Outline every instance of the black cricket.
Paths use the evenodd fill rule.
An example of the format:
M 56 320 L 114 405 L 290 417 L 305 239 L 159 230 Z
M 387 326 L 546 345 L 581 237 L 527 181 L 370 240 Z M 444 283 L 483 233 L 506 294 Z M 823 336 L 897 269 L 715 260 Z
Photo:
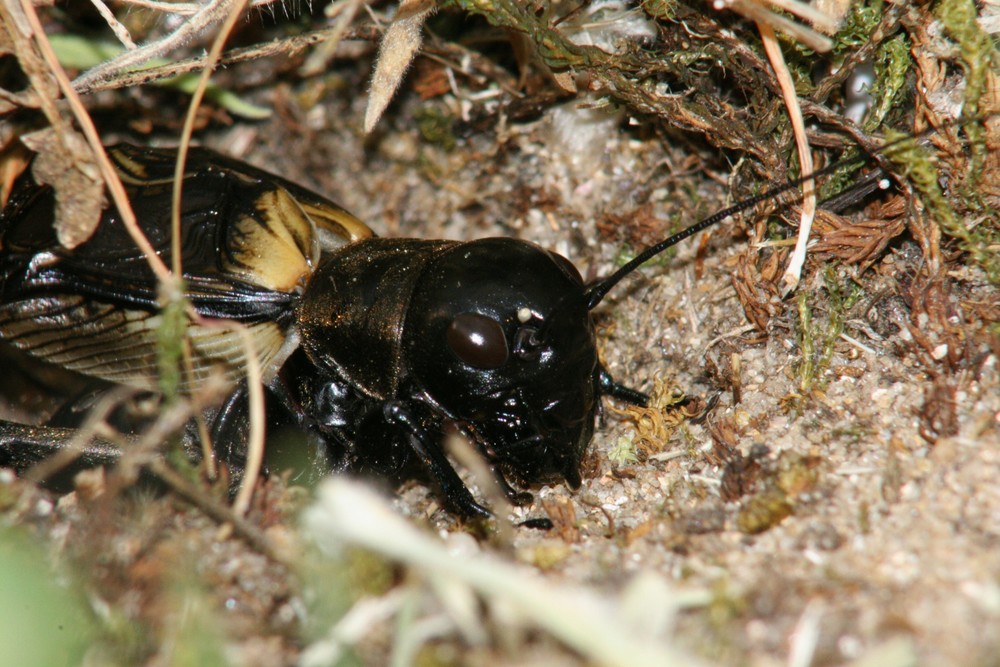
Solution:
M 467 242 L 381 238 L 333 202 L 281 178 L 205 149 L 193 149 L 188 156 L 181 215 L 183 272 L 187 296 L 200 315 L 239 321 L 249 328 L 265 370 L 269 428 L 296 426 L 320 452 L 319 467 L 400 481 L 419 473 L 434 483 L 448 509 L 463 517 L 490 516 L 455 472 L 442 443 L 451 428 L 465 435 L 487 462 L 508 498 L 520 506 L 533 500 L 522 487 L 563 480 L 576 489 L 581 483 L 580 463 L 593 435 L 602 395 L 644 406 L 647 396 L 615 382 L 599 362 L 591 311 L 624 276 L 667 248 L 730 215 L 798 185 L 789 183 L 717 214 L 652 247 L 608 277 L 588 286 L 568 259 L 528 242 L 501 237 Z M 25 174 L 0 217 L 0 337 L 33 356 L 102 380 L 156 392 L 158 307 L 156 278 L 110 206 L 92 238 L 72 251 L 59 246 L 53 228 L 54 194 Z M 196 364 L 181 389 L 188 390 L 221 367 L 237 388 L 209 417 L 216 454 L 238 471 L 244 457 L 248 414 L 242 352 L 234 334 L 193 324 L 188 331 Z M 145 234 L 165 261 L 170 262 L 170 194 L 176 150 L 119 145 L 109 148 Z M 44 427 L 31 429 L 0 422 L 0 461 L 23 469 L 53 447 L 56 439 Z M 86 463 L 113 460 L 116 452 L 95 447 Z

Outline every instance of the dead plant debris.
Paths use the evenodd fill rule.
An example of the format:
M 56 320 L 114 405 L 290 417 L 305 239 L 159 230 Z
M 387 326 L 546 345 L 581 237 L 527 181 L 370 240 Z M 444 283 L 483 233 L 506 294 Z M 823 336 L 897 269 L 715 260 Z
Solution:
M 244 520 L 227 513 L 224 494 L 190 474 L 167 490 L 120 484 L 113 473 L 84 475 L 71 493 L 58 496 L 0 470 L 0 573 L 24 534 L 44 547 L 38 579 L 65 582 L 61 603 L 79 623 L 78 657 L 94 665 L 156 665 L 198 654 L 202 664 L 312 665 L 334 655 L 363 664 L 463 663 L 614 664 L 597 628 L 582 640 L 557 624 L 561 615 L 540 613 L 555 598 L 540 596 L 527 613 L 497 590 L 444 578 L 434 564 L 495 558 L 515 583 L 521 568 L 582 593 L 587 603 L 571 610 L 592 621 L 611 608 L 616 623 L 668 650 L 674 664 L 914 664 L 980 664 L 1000 653 L 1000 639 L 980 630 L 996 623 L 1000 447 L 1000 72 L 991 4 L 966 1 L 849 3 L 837 31 L 808 17 L 788 21 L 755 0 L 737 2 L 739 14 L 698 2 L 521 2 L 516 0 L 378 3 L 338 0 L 328 10 L 257 5 L 223 55 L 213 84 L 277 115 L 251 122 L 213 99 L 197 115 L 197 140 L 331 195 L 383 234 L 456 238 L 517 234 L 570 257 L 588 279 L 603 276 L 674 226 L 799 174 L 791 124 L 753 19 L 793 32 L 778 41 L 798 98 L 813 159 L 820 166 L 855 153 L 872 155 L 891 187 L 837 212 L 819 209 L 798 292 L 784 297 L 779 284 L 796 231 L 796 204 L 772 203 L 689 243 L 618 290 L 599 312 L 602 362 L 617 380 L 653 395 L 649 409 L 609 403 L 583 466 L 583 488 L 534 488 L 537 506 L 512 510 L 513 525 L 544 508 L 553 530 L 517 529 L 478 541 L 447 517 L 419 484 L 400 489 L 395 508 L 458 559 L 422 561 L 345 540 L 316 552 L 297 518 L 315 494 L 280 474 L 260 482 Z M 232 3 L 149 3 L 130 0 L 104 7 L 109 26 L 93 40 L 136 44 L 73 79 L 104 141 L 175 144 L 189 94 L 147 85 L 204 68 L 203 53 Z M 58 226 L 68 248 L 86 238 L 104 192 L 69 116 L 18 12 L 3 10 L 0 78 L 0 138 L 7 147 L 19 139 L 37 153 L 35 177 L 54 184 L 61 202 Z M 12 362 L 0 414 L 42 418 L 40 394 L 62 386 Z M 96 7 L 56 8 L 35 4 L 47 32 L 90 38 L 104 19 Z M 856 166 L 837 168 L 819 186 L 836 193 L 860 177 Z M 4 194 L 27 163 L 5 151 L 0 176 Z M 916 145 L 879 154 L 886 140 L 929 130 Z M 848 117 L 849 87 L 861 81 L 860 115 Z M 371 136 L 361 138 L 368 106 L 383 114 Z

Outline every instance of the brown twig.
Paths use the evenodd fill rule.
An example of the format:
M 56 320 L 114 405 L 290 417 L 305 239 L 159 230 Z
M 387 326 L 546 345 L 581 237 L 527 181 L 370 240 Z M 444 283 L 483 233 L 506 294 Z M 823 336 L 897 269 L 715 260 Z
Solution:
M 247 542 L 250 546 L 275 562 L 288 566 L 292 565 L 291 561 L 275 547 L 274 543 L 262 532 L 238 513 L 222 503 L 216 501 L 197 489 L 159 458 L 149 463 L 148 469 L 175 494 L 214 520 L 233 527 L 234 532 Z

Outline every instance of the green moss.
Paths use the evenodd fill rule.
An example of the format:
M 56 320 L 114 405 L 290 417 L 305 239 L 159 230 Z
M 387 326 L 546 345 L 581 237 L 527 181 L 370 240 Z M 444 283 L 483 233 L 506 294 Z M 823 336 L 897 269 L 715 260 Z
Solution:
M 158 381 L 160 391 L 168 401 L 176 397 L 180 388 L 183 375 L 182 360 L 188 323 L 187 310 L 188 301 L 179 295 L 183 293 L 183 285 L 178 285 L 175 290 L 163 290 L 164 294 L 169 291 L 173 296 L 163 296 L 160 314 L 161 323 L 156 332 L 158 356 Z
M 815 389 L 823 388 L 822 376 L 829 369 L 840 337 L 844 330 L 846 315 L 864 294 L 863 288 L 852 282 L 845 288 L 839 284 L 836 269 L 833 265 L 826 267 L 824 274 L 825 291 L 817 294 L 810 294 L 806 291 L 800 291 L 798 298 L 798 330 L 801 356 L 797 366 L 800 394 L 805 396 Z M 824 321 L 814 321 L 813 311 L 820 299 L 824 299 L 827 315 Z
M 933 162 L 933 157 L 928 150 L 918 144 L 916 140 L 908 140 L 908 135 L 890 131 L 885 137 L 892 146 L 884 150 L 884 155 L 896 165 L 904 178 L 909 181 L 920 195 L 928 209 L 930 216 L 944 226 L 951 228 L 957 224 L 957 216 L 943 195 L 938 180 L 938 171 Z
M 844 287 L 837 282 L 837 272 L 835 266 L 829 265 L 824 272 L 824 281 L 829 299 L 829 314 L 824 332 L 819 366 L 823 370 L 829 368 L 835 350 L 835 346 L 844 330 L 847 313 L 860 301 L 864 294 L 863 288 L 849 279 Z
M 422 138 L 427 142 L 439 146 L 446 151 L 451 151 L 457 143 L 453 130 L 453 119 L 436 108 L 428 105 L 420 108 L 416 113 L 417 126 Z
M 978 119 L 981 113 L 980 102 L 987 89 L 987 78 L 990 72 L 1000 70 L 1000 55 L 990 35 L 986 34 L 978 22 L 976 4 L 971 0 L 943 0 L 936 6 L 936 14 L 944 25 L 947 33 L 958 44 L 959 56 L 965 76 L 963 116 L 968 119 L 976 119 L 962 125 L 967 138 L 971 157 L 961 193 L 965 205 L 985 221 L 971 231 L 957 225 L 945 227 L 944 232 L 960 240 L 963 248 L 984 271 L 992 284 L 1000 287 L 1000 255 L 995 249 L 1000 242 L 1000 212 L 990 206 L 982 196 L 979 180 L 984 170 L 987 148 L 983 129 Z
M 960 246 L 983 271 L 992 284 L 1000 286 L 1000 256 L 995 249 L 1000 240 L 1000 226 L 997 222 L 996 211 L 981 210 L 986 222 L 972 228 L 967 228 L 942 191 L 939 182 L 939 173 L 931 153 L 914 140 L 904 141 L 907 135 L 889 134 L 887 139 L 900 142 L 884 152 L 901 174 L 913 187 L 925 205 L 927 218 L 947 235 L 957 240 Z M 978 197 L 964 201 L 975 209 Z
M 835 36 L 833 52 L 838 54 L 861 47 L 869 40 L 883 16 L 885 3 L 881 0 L 876 0 L 867 3 L 859 2 L 852 2 L 842 26 Z
M 936 15 L 943 23 L 950 37 L 958 43 L 961 61 L 965 76 L 965 97 L 964 115 L 969 118 L 976 118 L 979 114 L 979 102 L 986 89 L 988 73 L 1000 67 L 997 52 L 990 38 L 977 22 L 977 10 L 973 0 L 943 0 L 936 6 Z M 982 135 L 978 125 L 972 124 L 966 127 L 973 152 L 972 174 L 978 173 L 982 167 L 985 148 L 982 144 Z
M 617 439 L 615 444 L 607 456 L 614 465 L 619 467 L 636 463 L 638 459 L 635 449 L 634 443 L 632 438 L 627 436 L 622 436 Z
M 880 44 L 874 63 L 875 79 L 869 90 L 873 103 L 862 124 L 864 129 L 870 132 L 880 127 L 891 110 L 900 108 L 900 99 L 907 87 L 908 76 L 913 65 L 910 53 L 910 42 L 905 34 L 900 34 Z
M 812 384 L 815 379 L 815 338 L 816 332 L 812 323 L 812 308 L 808 299 L 807 292 L 804 290 L 799 292 L 797 301 L 799 345 L 801 355 L 797 370 L 799 379 L 800 392 L 804 394 Z

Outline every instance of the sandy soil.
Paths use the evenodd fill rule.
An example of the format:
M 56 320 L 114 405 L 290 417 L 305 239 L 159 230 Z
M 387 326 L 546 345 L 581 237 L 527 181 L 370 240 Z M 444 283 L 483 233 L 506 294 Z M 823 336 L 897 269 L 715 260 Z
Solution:
M 638 576 L 653 572 L 678 590 L 704 591 L 705 601 L 682 612 L 664 640 L 709 664 L 824 665 L 885 658 L 880 664 L 993 664 L 1000 653 L 1000 562 L 996 556 L 1000 540 L 1000 345 L 986 334 L 982 318 L 966 316 L 962 331 L 972 361 L 947 377 L 954 394 L 940 394 L 942 373 L 913 338 L 909 291 L 923 258 L 905 232 L 864 273 L 823 258 L 810 259 L 797 294 L 774 301 L 765 332 L 751 326 L 733 282 L 756 218 L 721 224 L 706 242 L 697 237 L 626 281 L 596 313 L 605 363 L 617 380 L 649 392 L 658 380 L 704 407 L 690 420 L 669 412 L 660 427 L 625 416 L 609 401 L 594 441 L 583 487 L 575 493 L 561 485 L 536 490 L 536 504 L 513 512 L 514 521 L 549 515 L 557 525 L 549 532 L 520 528 L 467 545 L 465 533 L 422 486 L 410 483 L 397 494 L 396 509 L 430 533 L 540 573 L 551 582 L 616 597 Z M 570 257 L 587 277 L 603 276 L 637 249 L 729 203 L 724 159 L 689 150 L 626 111 L 593 109 L 586 98 L 547 108 L 531 122 L 507 122 L 497 115 L 461 120 L 463 106 L 452 96 L 425 101 L 406 91 L 370 139 L 360 137 L 365 98 L 343 93 L 345 82 L 334 76 L 273 93 L 274 119 L 206 133 L 203 142 L 326 193 L 384 235 L 468 239 L 498 234 L 531 240 Z M 103 622 L 87 664 L 181 664 L 166 646 L 192 630 L 177 610 L 186 603 L 219 638 L 226 660 L 239 665 L 294 665 L 304 647 L 361 594 L 383 596 L 413 588 L 421 575 L 361 557 L 351 562 L 348 599 L 323 600 L 323 566 L 302 566 L 297 512 L 310 503 L 307 492 L 271 478 L 256 499 L 248 520 L 297 564 L 289 569 L 171 495 L 126 494 L 113 500 L 85 489 L 57 498 L 7 476 L 3 480 L 4 524 L 26 526 L 46 540 L 51 562 L 72 572 L 89 594 L 89 609 Z M 542 627 L 506 636 L 503 614 L 492 608 L 480 621 L 489 639 L 477 645 L 450 626 L 419 652 L 421 664 L 588 664 Z M 999 305 L 998 291 L 971 265 L 949 262 L 947 302 L 969 314 L 971 303 Z M 372 621 L 352 660 L 384 665 L 396 620 Z M 447 139 L 429 140 L 415 119 L 428 109 L 454 119 Z M 417 617 L 440 614 L 440 604 L 424 596 Z M 928 425 L 943 424 L 944 437 L 926 438 Z M 834 304 L 837 295 L 851 295 L 847 307 Z

